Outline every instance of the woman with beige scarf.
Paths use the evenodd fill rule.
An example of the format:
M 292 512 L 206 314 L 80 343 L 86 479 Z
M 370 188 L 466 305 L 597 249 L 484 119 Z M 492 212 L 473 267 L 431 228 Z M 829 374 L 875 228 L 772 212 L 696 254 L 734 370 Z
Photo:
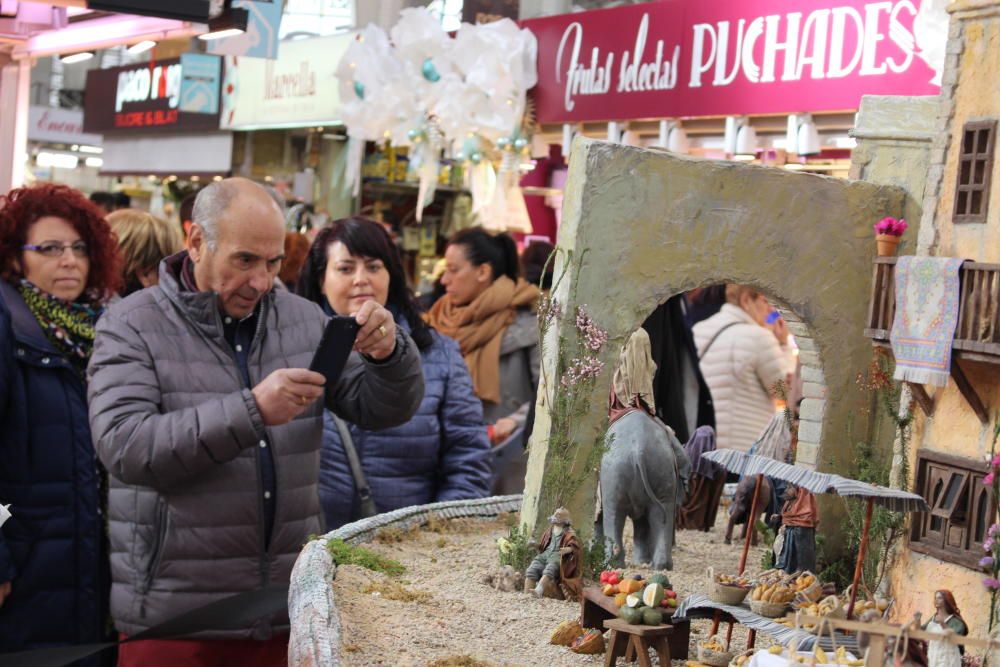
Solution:
M 505 234 L 493 236 L 481 229 L 470 229 L 459 233 L 450 241 L 445 253 L 446 267 L 441 280 L 446 289 L 446 295 L 438 300 L 427 315 L 428 322 L 438 331 L 456 340 L 471 374 L 475 391 L 483 404 L 485 421 L 490 426 L 492 442 L 503 445 L 503 451 L 497 450 L 497 464 L 494 471 L 498 478 L 493 490 L 498 493 L 516 493 L 523 489 L 525 455 L 516 435 L 523 427 L 537 385 L 539 368 L 538 325 L 534 307 L 539 296 L 538 288 L 520 279 L 517 249 L 512 238 Z

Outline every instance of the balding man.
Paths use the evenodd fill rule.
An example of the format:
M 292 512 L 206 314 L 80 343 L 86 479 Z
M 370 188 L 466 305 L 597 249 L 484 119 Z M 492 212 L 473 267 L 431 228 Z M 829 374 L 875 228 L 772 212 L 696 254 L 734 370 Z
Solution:
M 111 476 L 109 505 L 113 618 L 120 633 L 133 635 L 193 609 L 234 594 L 288 581 L 294 559 L 310 534 L 322 532 L 317 487 L 323 406 L 366 429 L 386 428 L 409 421 L 423 397 L 423 378 L 418 350 L 385 309 L 371 300 L 355 315 L 360 326 L 351 358 L 338 382 L 324 388 L 324 377 L 306 369 L 319 343 L 327 318 L 318 306 L 287 292 L 271 290 L 283 258 L 284 221 L 274 201 L 262 187 L 241 178 L 216 182 L 199 193 L 194 207 L 189 249 L 161 262 L 159 286 L 139 292 L 114 305 L 100 320 L 89 375 L 90 420 L 97 451 Z M 197 640 L 135 642 L 121 646 L 118 665 L 272 664 L 284 664 L 288 626 L 286 613 L 232 631 L 206 627 Z

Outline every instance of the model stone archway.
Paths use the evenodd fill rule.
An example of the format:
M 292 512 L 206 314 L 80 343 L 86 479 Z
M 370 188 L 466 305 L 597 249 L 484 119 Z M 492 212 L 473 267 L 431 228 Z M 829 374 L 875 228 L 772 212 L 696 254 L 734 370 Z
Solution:
M 858 408 L 864 401 L 855 379 L 871 359 L 870 342 L 863 337 L 871 280 L 874 248 L 872 224 L 883 216 L 901 216 L 906 193 L 899 188 L 724 161 L 712 161 L 579 138 L 573 144 L 558 246 L 578 256 L 586 249 L 581 267 L 570 263 L 552 295 L 563 305 L 563 318 L 549 331 L 549 341 L 572 330 L 575 306 L 586 304 L 591 317 L 609 332 L 610 343 L 602 350 L 604 370 L 593 388 L 588 413 L 574 424 L 573 439 L 581 454 L 591 448 L 605 418 L 608 392 L 618 350 L 654 308 L 676 293 L 713 283 L 730 282 L 754 285 L 796 313 L 815 346 L 803 360 L 806 385 L 797 463 L 837 470 L 850 456 L 849 429 L 866 427 Z M 531 529 L 554 508 L 540 506 L 546 472 L 550 467 L 547 445 L 550 425 L 543 386 L 531 441 L 522 520 Z M 589 474 L 568 505 L 575 516 L 592 516 L 596 476 Z M 555 375 L 553 345 L 546 345 L 543 378 Z M 590 521 L 576 521 L 587 535 Z M 556 265 L 557 277 L 564 271 L 562 259 Z M 574 458 L 584 466 L 588 457 L 580 454 Z

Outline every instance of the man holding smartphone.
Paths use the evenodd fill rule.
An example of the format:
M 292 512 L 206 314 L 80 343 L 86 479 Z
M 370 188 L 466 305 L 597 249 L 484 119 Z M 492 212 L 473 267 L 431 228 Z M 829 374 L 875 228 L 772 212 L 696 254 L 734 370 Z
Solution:
M 317 486 L 323 407 L 370 430 L 407 422 L 422 400 L 423 384 L 419 352 L 383 306 L 369 301 L 355 315 L 359 328 L 349 360 L 335 383 L 308 369 L 328 320 L 317 305 L 284 291 L 271 290 L 283 259 L 284 219 L 266 190 L 250 181 L 236 178 L 214 183 L 197 194 L 187 250 L 162 261 L 159 286 L 138 292 L 109 309 L 99 323 L 89 374 L 90 419 L 96 450 L 111 475 L 109 505 L 112 576 L 112 613 L 118 630 L 127 637 L 224 597 L 288 582 L 294 560 L 309 535 L 322 532 Z M 288 627 L 286 612 L 235 630 L 206 627 L 194 640 L 146 641 L 121 645 L 118 665 L 218 664 L 284 664 Z

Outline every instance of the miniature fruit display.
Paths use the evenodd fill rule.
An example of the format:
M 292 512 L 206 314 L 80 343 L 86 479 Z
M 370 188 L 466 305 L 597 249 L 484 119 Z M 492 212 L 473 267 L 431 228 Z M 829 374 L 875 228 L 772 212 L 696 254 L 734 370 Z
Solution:
M 677 608 L 678 602 L 677 593 L 671 589 L 666 589 L 664 592 L 664 596 L 660 603 L 660 607 L 671 610 L 669 613 L 673 613 L 672 610 Z
M 664 587 L 658 583 L 649 583 L 644 589 L 642 593 L 642 602 L 648 607 L 655 608 L 659 606 L 664 598 Z
M 640 593 L 631 593 L 626 596 L 623 604 L 619 605 L 618 617 L 633 625 L 659 625 L 663 623 L 665 617 L 671 616 L 678 604 L 676 591 L 665 589 L 661 583 L 655 582 L 646 585 Z M 616 597 L 616 603 L 622 594 Z
M 631 625 L 642 625 L 642 612 L 640 608 L 632 607 L 626 605 L 619 608 L 619 617 L 627 623 Z
M 632 579 L 624 579 L 618 584 L 619 592 L 624 592 L 628 594 L 636 593 L 642 590 L 644 586 L 644 582 L 642 580 Z
M 645 607 L 642 611 L 642 624 L 654 626 L 662 624 L 663 620 L 663 612 L 659 609 L 651 607 Z
M 619 584 L 622 578 L 621 572 L 613 570 L 605 570 L 600 573 L 599 577 L 599 581 L 602 585 L 610 585 L 614 586 Z
M 663 574 L 652 574 L 648 579 L 648 583 L 657 583 L 661 585 L 664 589 L 670 589 L 672 586 L 667 576 Z

